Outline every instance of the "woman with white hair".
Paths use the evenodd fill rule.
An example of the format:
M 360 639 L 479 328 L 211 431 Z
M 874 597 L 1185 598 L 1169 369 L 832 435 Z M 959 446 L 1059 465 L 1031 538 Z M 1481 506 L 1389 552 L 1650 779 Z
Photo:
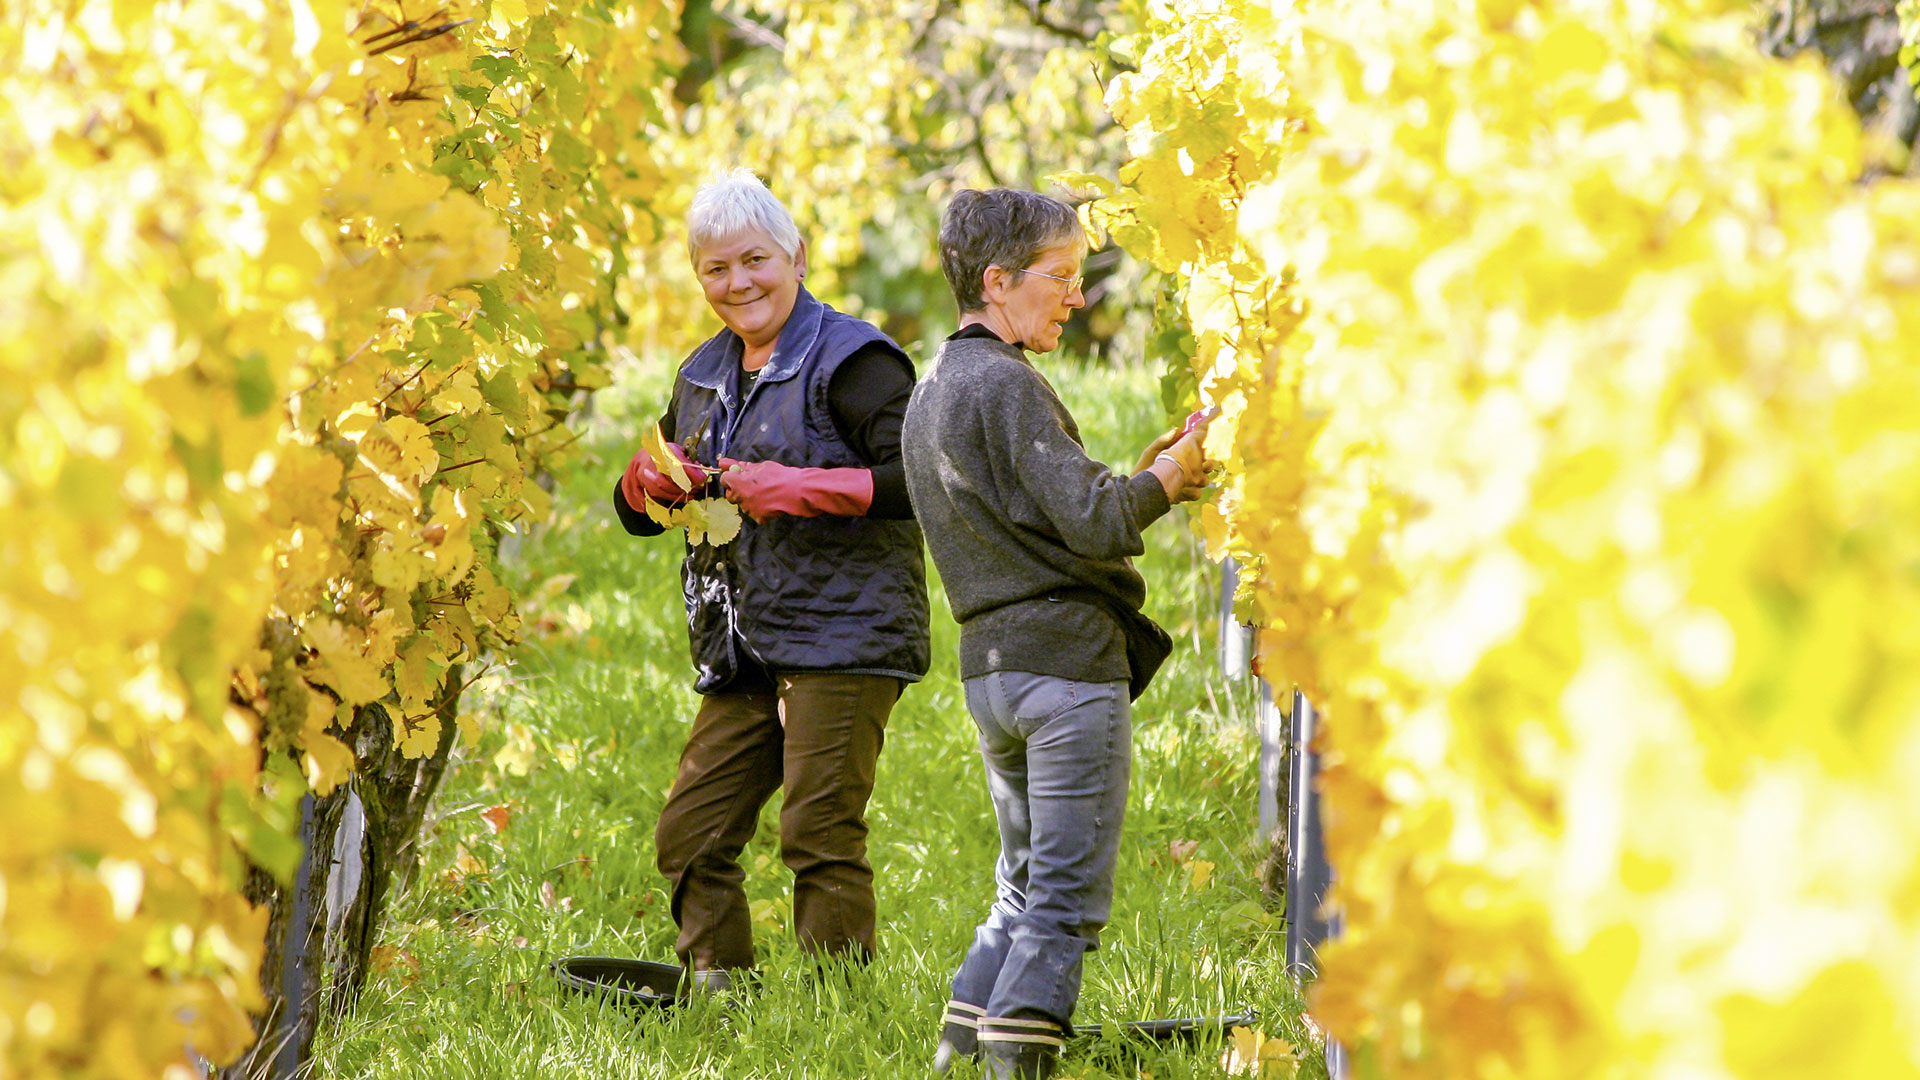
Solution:
M 812 955 L 864 962 L 875 952 L 875 907 L 864 816 L 889 714 L 904 687 L 927 672 L 930 648 L 921 533 L 912 518 L 900 456 L 900 429 L 915 375 L 908 355 L 879 329 L 816 300 L 803 285 L 807 252 L 789 212 L 750 171 L 735 170 L 699 190 L 688 214 L 689 253 L 696 277 L 723 327 L 682 363 L 660 428 L 668 451 L 681 458 L 692 486 L 685 490 L 644 448 L 635 454 L 616 488 L 614 506 L 629 534 L 649 537 L 665 531 L 644 512 L 647 500 L 670 506 L 708 494 L 725 494 L 745 515 L 738 537 L 723 545 L 689 543 L 681 572 L 698 690 L 703 696 L 656 830 L 658 867 L 670 883 L 679 957 L 695 990 L 723 990 L 756 963 L 740 855 L 773 791 L 786 789 L 779 825 L 782 859 L 794 874 L 793 922 L 800 945 Z

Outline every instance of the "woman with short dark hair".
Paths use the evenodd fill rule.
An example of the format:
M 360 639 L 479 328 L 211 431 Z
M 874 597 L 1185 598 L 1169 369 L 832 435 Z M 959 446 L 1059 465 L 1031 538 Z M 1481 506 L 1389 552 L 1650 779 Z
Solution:
M 960 329 L 946 341 L 910 400 L 902 438 L 908 488 L 960 631 L 960 665 L 968 708 L 976 723 L 1001 842 L 996 869 L 997 895 L 954 979 L 935 1067 L 944 1073 L 956 1055 L 979 1055 L 993 1078 L 1050 1076 L 1079 994 L 1083 960 L 1108 918 L 1131 760 L 1131 704 L 1171 646 L 1166 634 L 1141 613 L 1146 584 L 1130 561 L 1145 550 L 1141 532 L 1176 503 L 1197 497 L 1205 482 L 1204 430 L 1167 432 L 1147 448 L 1133 474 L 1120 475 L 1086 456 L 1073 418 L 1026 354 L 1052 351 L 1071 312 L 1085 304 L 1079 271 L 1088 245 L 1073 209 L 1037 193 L 999 189 L 958 193 L 943 215 L 939 241 L 942 265 L 961 311 Z

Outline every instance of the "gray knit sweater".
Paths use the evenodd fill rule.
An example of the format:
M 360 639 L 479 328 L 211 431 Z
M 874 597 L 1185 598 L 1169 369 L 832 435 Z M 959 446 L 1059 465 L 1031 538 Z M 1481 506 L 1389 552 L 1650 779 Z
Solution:
M 1150 472 L 1126 477 L 1087 457 L 1073 419 L 1050 385 L 1019 348 L 994 338 L 968 336 L 947 340 L 911 396 L 901 438 L 909 494 L 960 631 L 960 666 L 962 679 L 997 670 L 1015 670 L 1092 681 L 1125 681 L 1129 674 L 1123 633 L 1113 614 L 1089 600 L 1047 598 L 1055 589 L 1094 588 L 1137 611 L 1145 599 L 1145 583 L 1129 559 L 1143 552 L 1142 530 L 1169 511 L 1169 498 Z

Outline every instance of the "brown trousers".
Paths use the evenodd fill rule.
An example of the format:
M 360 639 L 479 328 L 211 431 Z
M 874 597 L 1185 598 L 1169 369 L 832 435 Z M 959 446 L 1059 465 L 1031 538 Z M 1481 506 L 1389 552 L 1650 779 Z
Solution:
M 776 692 L 709 695 L 704 699 L 680 759 L 677 775 L 656 827 L 657 864 L 671 886 L 671 912 L 680 930 L 675 950 L 688 971 L 751 969 L 755 962 L 750 914 L 739 855 L 754 833 L 760 811 L 776 789 L 786 789 L 780 820 L 781 856 L 795 876 L 792 922 L 801 946 L 812 954 L 843 954 L 863 962 L 875 953 L 875 900 L 866 850 L 865 808 L 872 790 L 887 719 L 903 688 L 902 679 L 884 676 L 797 672 L 775 674 Z

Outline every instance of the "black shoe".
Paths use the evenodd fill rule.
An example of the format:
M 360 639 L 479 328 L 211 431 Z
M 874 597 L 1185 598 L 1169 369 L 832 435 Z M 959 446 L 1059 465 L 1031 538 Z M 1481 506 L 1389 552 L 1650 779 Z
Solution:
M 680 1003 L 686 1005 L 702 1002 L 717 1006 L 722 1013 L 733 1014 L 747 1007 L 760 989 L 758 974 L 754 969 L 732 969 L 710 968 L 687 972 L 680 983 L 677 996 Z
M 1054 1074 L 1064 1039 L 1064 1029 L 1054 1021 L 1027 1017 L 988 1017 L 980 1020 L 978 1028 L 978 1045 L 985 1068 L 984 1075 L 992 1080 L 1045 1080 Z
M 949 1001 L 940 1040 L 933 1061 L 933 1071 L 944 1076 L 949 1072 L 956 1058 L 963 1057 L 977 1059 L 979 1055 L 977 1029 L 980 1017 L 984 1015 L 984 1009 L 958 1001 Z

